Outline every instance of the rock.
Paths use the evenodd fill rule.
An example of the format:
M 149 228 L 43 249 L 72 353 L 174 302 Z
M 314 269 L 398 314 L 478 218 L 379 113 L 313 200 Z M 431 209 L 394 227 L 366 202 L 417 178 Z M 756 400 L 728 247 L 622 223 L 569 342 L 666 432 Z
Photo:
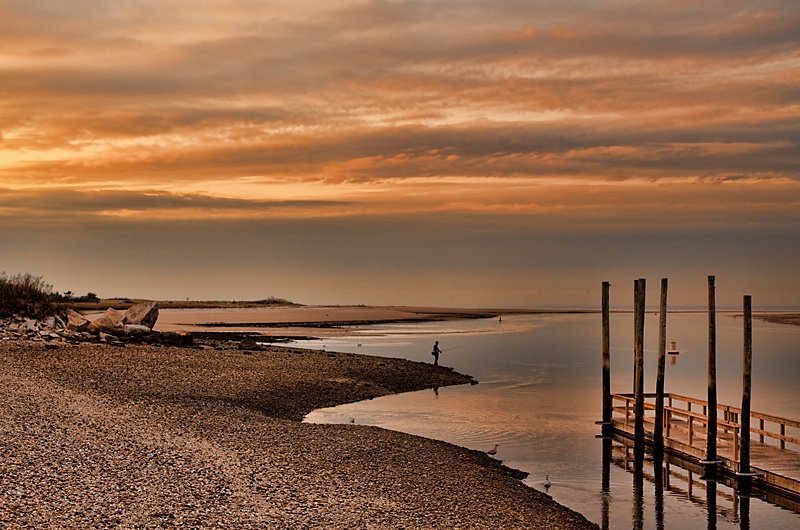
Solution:
M 169 331 L 161 333 L 161 338 L 165 344 L 177 346 L 190 346 L 193 341 L 193 337 L 188 331 L 182 330 L 178 330 L 176 331 Z
M 112 308 L 108 308 L 104 314 L 89 324 L 88 331 L 96 334 L 101 332 L 114 335 L 124 333 L 123 324 L 124 314 Z
M 123 328 L 125 335 L 135 337 L 147 336 L 153 332 L 150 327 L 144 325 L 128 324 L 124 324 Z
M 245 337 L 239 344 L 237 349 L 247 351 L 259 350 L 260 348 L 257 342 L 251 337 Z
M 84 331 L 89 327 L 90 321 L 84 317 L 79 313 L 71 309 L 67 309 L 67 318 L 68 320 L 66 328 L 73 331 Z
M 158 318 L 159 312 L 156 302 L 147 302 L 149 303 L 138 304 L 133 306 L 127 310 L 124 314 L 123 322 L 126 324 L 139 325 L 145 326 L 151 329 L 155 326 Z
M 105 342 L 114 345 L 119 345 L 120 343 L 116 336 L 112 335 L 113 334 L 108 334 L 101 331 L 98 334 L 101 342 Z

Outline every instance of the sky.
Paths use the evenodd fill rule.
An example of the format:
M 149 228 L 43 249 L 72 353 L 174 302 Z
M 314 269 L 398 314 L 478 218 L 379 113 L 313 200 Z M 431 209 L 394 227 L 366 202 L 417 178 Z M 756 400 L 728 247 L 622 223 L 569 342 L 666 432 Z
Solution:
M 716 276 L 717 304 L 741 307 L 743 294 L 752 294 L 754 308 L 800 305 L 800 3 L 795 0 L 612 1 L 460 0 L 361 1 L 231 0 L 0 0 L 0 271 L 40 275 L 59 292 L 156 299 L 256 300 L 273 296 L 307 304 L 413 304 L 509 307 L 599 307 L 602 281 L 612 282 L 612 306 L 631 306 L 634 279 L 648 279 L 648 303 L 657 305 L 660 278 L 670 278 L 670 306 L 702 306 L 707 301 L 707 277 Z

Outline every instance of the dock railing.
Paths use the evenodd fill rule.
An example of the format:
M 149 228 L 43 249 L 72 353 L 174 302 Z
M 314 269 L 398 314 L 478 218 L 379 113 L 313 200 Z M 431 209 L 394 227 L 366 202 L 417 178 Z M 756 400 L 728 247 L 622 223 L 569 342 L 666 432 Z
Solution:
M 695 456 L 704 457 L 701 444 L 707 440 L 708 403 L 703 400 L 677 394 L 670 393 L 664 395 L 664 437 L 669 440 L 675 440 L 697 449 Z M 800 422 L 785 418 L 758 412 L 750 412 L 750 439 L 766 445 L 770 445 L 783 450 L 800 451 Z M 739 463 L 739 442 L 741 435 L 741 409 L 729 405 L 717 404 L 718 444 L 731 450 L 728 456 L 733 462 Z M 612 398 L 615 423 L 621 424 L 624 428 L 633 428 L 635 421 L 635 394 L 613 394 Z M 655 424 L 656 393 L 646 393 L 645 398 L 645 412 L 644 421 L 647 432 L 653 432 Z

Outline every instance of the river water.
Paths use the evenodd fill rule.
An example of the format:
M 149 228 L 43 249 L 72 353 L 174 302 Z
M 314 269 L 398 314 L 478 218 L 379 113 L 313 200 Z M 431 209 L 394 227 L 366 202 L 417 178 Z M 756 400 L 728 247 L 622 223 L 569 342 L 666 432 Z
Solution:
M 297 346 L 432 362 L 431 346 L 436 339 L 444 351 L 439 363 L 475 377 L 481 384 L 436 389 L 379 398 L 370 401 L 315 411 L 306 418 L 306 422 L 368 424 L 437 439 L 478 450 L 487 450 L 499 444 L 496 457 L 509 466 L 529 472 L 526 483 L 606 528 L 681 529 L 799 529 L 799 513 L 756 498 L 744 500 L 723 483 L 710 488 L 703 481 L 673 465 L 670 486 L 662 493 L 649 478 L 638 489 L 634 474 L 626 470 L 618 447 L 611 462 L 603 466 L 603 442 L 597 438 L 601 413 L 601 326 L 599 313 L 566 315 L 508 315 L 500 319 L 406 324 L 385 324 L 353 328 L 343 337 L 297 342 Z M 754 322 L 752 410 L 800 420 L 800 327 Z M 680 354 L 670 356 L 666 368 L 666 391 L 702 399 L 707 397 L 707 316 L 703 312 L 669 314 L 668 340 L 676 341 Z M 717 350 L 718 402 L 740 407 L 742 387 L 742 320 L 721 312 L 717 317 Z M 611 320 L 612 392 L 631 392 L 633 377 L 633 315 L 613 314 Z M 655 391 L 658 316 L 647 314 L 645 337 L 646 392 Z

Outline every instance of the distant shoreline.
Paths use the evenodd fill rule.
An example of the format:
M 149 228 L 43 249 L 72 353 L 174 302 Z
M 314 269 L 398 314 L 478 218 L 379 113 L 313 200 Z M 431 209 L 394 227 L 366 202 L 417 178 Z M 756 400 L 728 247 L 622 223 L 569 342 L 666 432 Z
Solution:
M 600 314 L 600 309 L 572 308 L 504 308 L 415 306 L 403 305 L 304 305 L 284 301 L 277 302 L 270 300 L 256 301 L 157 301 L 160 310 L 187 310 L 198 309 L 226 311 L 232 309 L 262 309 L 258 321 L 230 320 L 228 314 L 221 315 L 217 321 L 191 321 L 185 313 L 179 322 L 169 319 L 159 319 L 163 329 L 173 329 L 182 325 L 197 326 L 208 328 L 227 328 L 246 327 L 285 331 L 284 335 L 306 335 L 310 332 L 317 334 L 323 330 L 331 331 L 347 327 L 391 323 L 404 323 L 475 319 L 499 318 L 508 315 L 563 314 Z M 73 308 L 83 312 L 103 311 L 109 307 L 122 310 L 142 301 L 137 299 L 103 299 L 98 302 L 84 302 L 72 304 Z M 754 318 L 771 323 L 800 326 L 800 311 L 764 311 L 753 313 Z M 670 314 L 703 313 L 705 309 L 678 309 L 669 311 Z M 627 309 L 611 309 L 614 314 L 632 313 Z M 718 310 L 720 314 L 741 313 L 737 310 Z

